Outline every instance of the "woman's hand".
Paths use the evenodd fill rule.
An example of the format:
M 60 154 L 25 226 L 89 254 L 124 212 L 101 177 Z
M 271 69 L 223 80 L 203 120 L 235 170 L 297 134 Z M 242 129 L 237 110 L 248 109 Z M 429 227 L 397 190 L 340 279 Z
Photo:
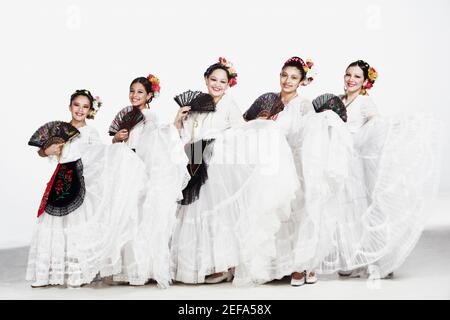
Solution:
M 122 129 L 115 134 L 112 142 L 114 143 L 121 142 L 128 139 L 129 135 L 128 130 L 124 129 Z
M 56 143 L 58 144 L 53 144 L 47 148 L 45 149 L 41 149 L 38 153 L 42 156 L 50 156 L 54 155 L 55 156 L 59 156 L 65 143 Z
M 186 120 L 187 117 L 191 108 L 190 106 L 183 106 L 185 107 L 180 107 L 180 109 L 178 111 L 174 121 L 174 124 L 177 129 L 181 129 L 183 126 L 183 121 Z

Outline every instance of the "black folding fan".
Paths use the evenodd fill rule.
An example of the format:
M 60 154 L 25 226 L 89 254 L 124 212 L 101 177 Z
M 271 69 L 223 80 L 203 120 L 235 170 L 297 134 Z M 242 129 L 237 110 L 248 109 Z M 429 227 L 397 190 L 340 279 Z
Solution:
M 132 128 L 144 120 L 144 116 L 140 109 L 136 107 L 130 106 L 120 111 L 113 121 L 109 129 L 109 135 L 114 136 L 119 130 L 126 129 L 129 133 Z
M 189 90 L 174 97 L 174 99 L 180 107 L 189 106 L 191 107 L 191 111 L 202 112 L 211 112 L 215 111 L 216 106 L 213 98 L 210 94 L 203 93 L 200 91 L 193 91 Z

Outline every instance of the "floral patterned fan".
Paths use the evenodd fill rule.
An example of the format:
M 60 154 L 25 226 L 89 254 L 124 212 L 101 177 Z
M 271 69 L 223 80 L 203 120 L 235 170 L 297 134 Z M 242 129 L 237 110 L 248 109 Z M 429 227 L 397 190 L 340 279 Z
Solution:
M 36 130 L 29 140 L 28 145 L 34 146 L 45 149 L 46 148 L 53 144 L 60 143 L 64 143 L 69 141 L 80 134 L 79 130 L 69 123 L 61 121 L 53 121 L 45 124 Z

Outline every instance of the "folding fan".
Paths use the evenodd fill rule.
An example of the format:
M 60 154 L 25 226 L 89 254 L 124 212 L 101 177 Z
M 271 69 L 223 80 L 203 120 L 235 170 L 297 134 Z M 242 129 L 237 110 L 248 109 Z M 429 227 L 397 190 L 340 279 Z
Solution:
M 193 91 L 189 90 L 174 97 L 174 99 L 180 107 L 187 106 L 191 106 L 191 111 L 202 112 L 208 112 L 215 111 L 216 106 L 213 98 L 210 94 L 203 93 L 200 91 Z
M 257 99 L 255 101 L 247 111 L 244 115 L 245 120 L 250 121 L 259 118 L 269 118 L 275 115 L 280 112 L 284 109 L 284 105 L 281 99 L 279 94 L 275 93 L 268 93 L 261 96 Z
M 338 114 L 341 119 L 345 122 L 347 122 L 347 111 L 345 106 L 340 97 L 332 94 L 323 94 L 314 99 L 312 103 L 316 112 L 318 113 L 327 110 L 331 110 Z
M 109 129 L 109 135 L 114 136 L 119 130 L 126 129 L 129 133 L 132 128 L 144 120 L 144 116 L 140 109 L 136 107 L 130 106 L 120 111 L 113 121 Z
M 29 140 L 28 145 L 34 146 L 45 149 L 46 148 L 53 144 L 60 143 L 65 143 L 69 141 L 75 137 L 80 134 L 79 130 L 69 123 L 61 121 L 53 121 L 45 124 L 36 130 Z

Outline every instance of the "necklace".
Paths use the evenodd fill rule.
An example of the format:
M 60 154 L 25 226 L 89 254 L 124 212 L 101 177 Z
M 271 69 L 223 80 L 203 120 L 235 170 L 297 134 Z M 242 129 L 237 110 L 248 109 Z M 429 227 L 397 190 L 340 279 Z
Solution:
M 193 122 L 191 134 L 191 140 L 193 143 L 195 135 L 195 130 L 198 126 L 199 125 L 198 120 L 199 114 L 201 113 L 197 113 L 193 118 Z
M 347 108 L 356 100 L 358 96 L 356 96 L 350 101 L 349 102 L 348 97 L 349 96 L 345 95 L 343 97 L 343 101 L 345 98 L 345 102 L 344 102 L 346 108 Z M 346 105 L 345 103 L 346 101 L 347 103 Z
M 191 162 L 188 166 L 189 171 L 191 176 L 194 177 L 201 165 L 193 163 L 195 158 L 195 154 L 196 146 L 197 143 L 200 143 L 201 149 L 203 149 L 202 146 L 203 143 L 201 139 L 197 142 L 193 142 L 195 141 L 195 129 L 199 126 L 197 117 L 198 118 L 200 114 L 201 113 L 196 113 L 194 117 L 193 118 L 193 123 L 191 133 L 190 154 L 190 162 Z

